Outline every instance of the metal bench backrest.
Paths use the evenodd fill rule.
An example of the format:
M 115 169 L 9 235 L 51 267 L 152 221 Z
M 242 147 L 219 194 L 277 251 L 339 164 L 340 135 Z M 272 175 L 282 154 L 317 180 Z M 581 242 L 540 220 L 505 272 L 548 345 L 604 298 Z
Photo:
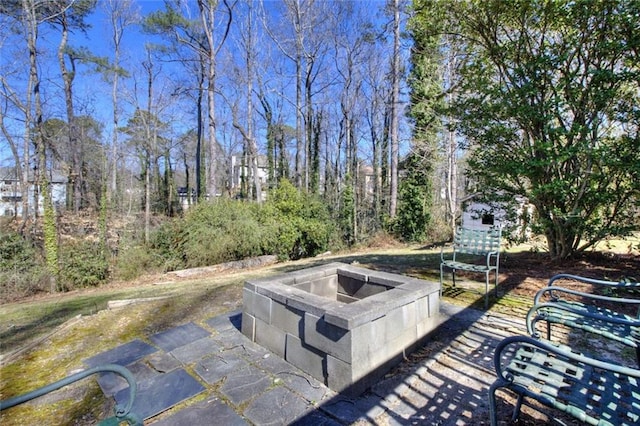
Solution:
M 453 246 L 455 252 L 476 255 L 486 255 L 489 253 L 496 253 L 500 251 L 501 237 L 501 228 L 496 227 L 485 230 L 470 229 L 459 227 L 456 231 L 454 238 Z

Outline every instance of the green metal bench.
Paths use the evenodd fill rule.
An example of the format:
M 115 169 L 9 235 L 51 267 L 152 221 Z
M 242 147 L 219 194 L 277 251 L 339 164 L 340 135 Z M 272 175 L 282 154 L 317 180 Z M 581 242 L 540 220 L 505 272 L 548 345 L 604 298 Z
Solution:
M 638 366 L 640 367 L 640 299 L 615 297 L 583 292 L 568 288 L 558 286 L 557 282 L 576 282 L 589 284 L 605 289 L 609 292 L 632 289 L 640 291 L 640 283 L 624 280 L 617 282 L 587 278 L 575 275 L 565 274 L 559 274 L 550 279 L 548 286 L 537 293 L 534 298 L 534 304 L 527 315 L 527 325 L 529 334 L 536 339 L 542 335 L 536 328 L 537 323 L 546 322 L 546 340 L 551 340 L 551 324 L 561 324 L 572 329 L 577 329 L 613 340 L 635 349 Z M 635 317 L 621 312 L 624 308 L 628 312 L 635 309 L 637 313 Z M 603 307 L 604 302 L 609 308 Z M 615 310 L 617 306 L 619 311 Z
M 452 269 L 453 286 L 455 287 L 455 274 L 456 270 L 461 270 L 485 274 L 485 308 L 488 308 L 489 284 L 489 276 L 492 271 L 495 273 L 495 289 L 497 297 L 497 291 L 499 268 L 499 261 L 501 241 L 501 227 L 495 227 L 485 230 L 466 229 L 458 226 L 454 235 L 453 244 L 453 253 L 448 253 L 445 258 L 444 248 L 441 249 L 440 280 L 441 292 L 442 288 L 445 268 Z
M 602 361 L 577 353 L 567 346 L 557 345 L 547 341 L 526 336 L 511 336 L 498 343 L 494 356 L 494 365 L 498 378 L 489 388 L 490 419 L 493 426 L 498 425 L 498 418 L 496 400 L 496 391 L 503 388 L 508 389 L 518 395 L 513 414 L 513 422 L 518 418 L 522 404 L 529 398 L 537 401 L 546 406 L 559 410 L 587 424 L 603 426 L 613 426 L 638 425 L 640 421 L 640 370 Z
M 144 425 L 141 417 L 131 411 L 134 403 L 137 391 L 137 384 L 135 379 L 129 370 L 119 365 L 111 364 L 106 364 L 85 370 L 43 387 L 20 396 L 0 401 L 0 411 L 7 409 L 34 399 L 95 374 L 109 372 L 117 374 L 124 378 L 128 382 L 129 388 L 129 398 L 127 402 L 124 406 L 116 405 L 115 409 L 115 416 L 102 420 L 98 425 L 105 426 L 115 426 L 125 422 L 130 425 L 139 426 Z

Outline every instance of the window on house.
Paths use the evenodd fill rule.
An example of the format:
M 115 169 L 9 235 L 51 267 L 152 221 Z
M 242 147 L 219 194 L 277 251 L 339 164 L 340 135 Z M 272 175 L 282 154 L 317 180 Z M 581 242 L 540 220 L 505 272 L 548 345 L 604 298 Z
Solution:
M 485 213 L 482 217 L 482 224 L 485 225 L 494 225 L 494 215 Z

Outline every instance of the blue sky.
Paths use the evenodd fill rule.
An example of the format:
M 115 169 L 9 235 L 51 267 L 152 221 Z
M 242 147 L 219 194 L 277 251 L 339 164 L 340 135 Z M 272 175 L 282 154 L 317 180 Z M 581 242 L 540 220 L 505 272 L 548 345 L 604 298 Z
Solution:
M 111 139 L 112 126 L 111 85 L 85 66 L 80 66 L 74 84 L 76 115 L 90 115 L 100 122 L 105 123 L 103 138 L 107 142 Z M 42 91 L 48 117 L 58 117 L 65 120 L 60 74 L 55 54 L 60 37 L 58 32 L 43 25 L 40 31 L 41 68 Z M 76 48 L 87 47 L 94 55 L 112 57 L 111 32 L 104 9 L 104 3 L 99 0 L 97 10 L 87 19 L 91 27 L 86 34 L 76 32 L 70 37 L 69 45 Z M 145 60 L 145 44 L 151 42 L 158 43 L 162 42 L 161 38 L 143 33 L 139 25 L 132 25 L 126 29 L 123 40 L 122 63 L 138 81 L 139 86 L 144 83 L 140 64 Z M 26 62 L 24 42 L 18 38 L 8 39 L 0 39 L 0 64 L 3 68 L 12 61 L 16 60 Z M 156 64 L 166 75 L 164 81 L 158 81 L 156 89 L 159 93 L 163 90 L 170 91 L 170 85 L 180 78 L 184 77 L 185 69 L 176 64 L 164 62 Z M 124 126 L 124 120 L 135 108 L 136 100 L 126 98 L 134 96 L 132 86 L 134 78 L 121 82 L 122 114 L 123 120 L 119 123 Z M 141 17 L 155 11 L 164 9 L 164 0 L 138 0 L 133 3 L 138 7 Z M 193 117 L 186 117 L 189 112 L 183 107 L 176 106 L 174 111 L 166 113 L 175 121 L 185 123 L 185 129 L 193 127 Z M 384 0 L 367 1 L 362 0 L 359 5 L 366 4 L 366 13 L 371 14 L 379 22 L 379 10 L 384 4 Z M 13 161 L 4 139 L 0 134 L 0 167 Z M 8 125 L 13 126 L 18 137 L 23 131 L 22 124 L 8 117 L 6 121 Z M 267 10 L 273 13 L 281 4 L 279 0 L 265 2 Z M 16 92 L 20 93 L 20 79 L 12 80 L 16 88 Z M 13 69 L 23 69 L 22 82 L 26 78 L 25 67 L 14 66 Z M 138 105 L 142 104 L 142 100 L 138 100 Z M 13 44 L 6 43 L 10 40 Z

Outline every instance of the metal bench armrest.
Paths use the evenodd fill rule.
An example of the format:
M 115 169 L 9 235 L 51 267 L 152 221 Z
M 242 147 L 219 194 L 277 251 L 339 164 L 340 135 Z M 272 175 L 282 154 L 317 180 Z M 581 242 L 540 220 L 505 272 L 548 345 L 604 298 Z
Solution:
M 526 316 L 526 322 L 528 334 L 534 337 L 539 337 L 539 334 L 535 330 L 535 323 L 539 320 L 546 320 L 544 313 L 539 314 L 539 311 L 546 308 L 550 308 L 583 317 L 591 318 L 597 320 L 607 323 L 621 325 L 625 325 L 631 327 L 640 327 L 640 319 L 636 318 L 632 318 L 616 312 L 612 312 L 617 316 L 609 315 L 604 315 L 564 304 L 551 302 L 549 303 L 539 303 L 530 308 Z
M 486 260 L 487 269 L 488 268 L 495 268 L 498 266 L 499 258 L 499 253 L 500 252 L 496 251 L 495 252 L 491 252 L 487 253 Z M 492 258 L 496 258 L 493 264 L 491 262 Z
M 570 274 L 566 274 L 558 274 L 552 277 L 548 282 L 548 286 L 554 286 L 556 281 L 561 280 L 574 281 L 613 288 L 623 288 L 640 289 L 640 282 L 638 282 L 629 278 L 623 278 L 619 281 L 615 281 L 596 279 Z
M 565 358 L 570 362 L 580 363 L 635 378 L 640 378 L 640 369 L 633 368 L 612 363 L 588 357 L 579 353 L 570 350 L 568 347 L 556 345 L 544 340 L 541 340 L 526 336 L 512 336 L 506 338 L 499 343 L 495 349 L 494 360 L 495 371 L 499 377 L 508 382 L 512 381 L 511 374 L 502 367 L 508 363 L 515 351 L 516 350 L 508 348 L 515 345 L 520 346 L 528 346 L 536 350 L 543 351 L 561 356 Z
M 603 301 L 615 303 L 621 303 L 639 305 L 640 307 L 640 299 L 623 298 L 617 297 L 597 295 L 597 294 L 582 292 L 580 291 L 557 286 L 549 286 L 538 291 L 534 297 L 534 305 L 541 303 L 541 298 L 547 294 L 551 297 L 551 300 L 559 300 L 558 294 L 561 293 L 577 296 L 596 301 Z
M 129 370 L 122 366 L 114 364 L 106 364 L 85 370 L 72 375 L 53 383 L 30 392 L 7 400 L 0 401 L 0 411 L 29 401 L 83 379 L 94 374 L 106 372 L 111 372 L 119 375 L 127 381 L 129 386 L 129 398 L 127 402 L 124 406 L 118 405 L 115 408 L 116 420 L 117 424 L 124 421 L 134 425 L 142 425 L 142 419 L 135 413 L 131 412 L 137 393 L 137 384 L 135 378 Z M 112 419 L 106 419 L 107 422 Z

